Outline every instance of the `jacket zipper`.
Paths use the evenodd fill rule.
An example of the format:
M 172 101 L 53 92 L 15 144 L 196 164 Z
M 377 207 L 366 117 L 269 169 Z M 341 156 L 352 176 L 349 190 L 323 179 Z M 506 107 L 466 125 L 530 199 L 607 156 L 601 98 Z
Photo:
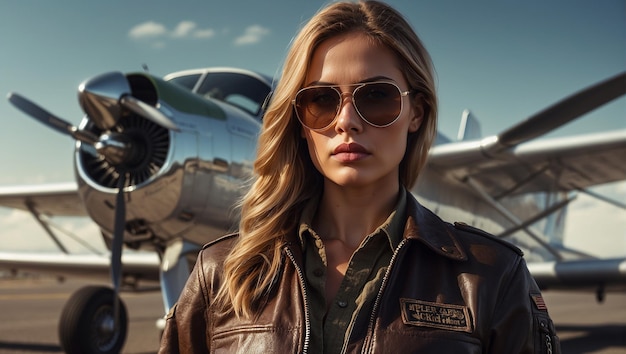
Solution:
M 371 315 L 367 333 L 362 349 L 361 353 L 369 353 L 371 350 L 370 345 L 373 335 L 373 330 L 374 324 L 380 304 L 384 290 L 387 284 L 390 275 L 400 250 L 407 242 L 406 239 L 403 239 L 398 246 L 394 252 L 391 259 L 388 267 L 383 278 L 379 291 L 375 300 Z
M 292 251 L 287 247 L 284 248 L 288 257 L 289 257 L 297 272 L 303 294 L 303 298 L 305 315 L 305 336 L 303 346 L 302 354 L 306 354 L 308 352 L 308 348 L 310 340 L 310 318 L 307 291 L 306 292 L 305 280 L 301 268 L 297 264 L 294 257 Z
M 547 321 L 543 320 L 540 321 L 540 326 L 542 330 L 544 337 L 545 351 L 543 351 L 547 354 L 553 354 L 552 335 L 552 334 L 547 323 Z

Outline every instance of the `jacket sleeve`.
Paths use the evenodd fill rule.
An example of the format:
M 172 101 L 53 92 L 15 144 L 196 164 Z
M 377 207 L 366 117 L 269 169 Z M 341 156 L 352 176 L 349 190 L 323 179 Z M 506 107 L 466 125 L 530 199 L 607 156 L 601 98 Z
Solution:
M 161 339 L 160 347 L 158 353 L 209 353 L 207 329 L 208 327 L 207 316 L 208 302 L 206 294 L 206 281 L 202 269 L 202 251 L 177 302 L 172 308 L 166 317 L 166 324 Z
M 528 270 L 525 261 L 520 257 L 511 271 L 509 280 L 503 283 L 495 311 L 489 344 L 488 353 L 512 353 L 527 354 L 531 353 L 542 354 L 560 354 L 560 344 L 540 291 Z

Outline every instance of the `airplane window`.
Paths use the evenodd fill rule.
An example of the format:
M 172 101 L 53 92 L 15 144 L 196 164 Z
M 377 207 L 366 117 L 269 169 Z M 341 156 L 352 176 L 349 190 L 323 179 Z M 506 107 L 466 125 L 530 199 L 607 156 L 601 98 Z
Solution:
M 192 91 L 201 75 L 199 74 L 192 74 L 194 75 L 189 75 L 172 78 L 169 82 L 172 82 L 182 86 Z
M 215 73 L 209 73 L 198 89 L 197 93 L 203 96 L 208 97 L 226 102 L 246 111 L 253 115 L 258 116 L 261 110 L 265 99 L 271 90 L 269 86 L 255 78 L 241 73 L 225 72 L 217 72 Z

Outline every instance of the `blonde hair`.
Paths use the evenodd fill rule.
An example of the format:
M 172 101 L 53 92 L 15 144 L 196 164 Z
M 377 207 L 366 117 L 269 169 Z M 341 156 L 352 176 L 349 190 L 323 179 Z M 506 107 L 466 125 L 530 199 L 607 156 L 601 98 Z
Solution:
M 437 103 L 432 65 L 428 53 L 411 27 L 399 13 L 385 4 L 375 1 L 341 2 L 333 3 L 321 10 L 306 24 L 295 38 L 285 60 L 282 75 L 264 117 L 262 131 L 258 140 L 257 157 L 254 164 L 255 180 L 241 204 L 240 236 L 224 263 L 224 279 L 217 296 L 218 302 L 239 316 L 253 316 L 263 299 L 268 294 L 281 266 L 281 251 L 287 234 L 295 232 L 300 213 L 305 202 L 322 191 L 322 177 L 311 162 L 305 141 L 300 137 L 301 125 L 295 117 L 291 103 L 296 92 L 303 86 L 313 52 L 326 39 L 349 32 L 360 31 L 396 53 L 400 66 L 410 87 L 420 95 L 424 109 L 424 117 L 420 128 L 417 132 L 409 134 L 406 153 L 400 165 L 400 183 L 408 189 L 415 183 L 436 133 Z

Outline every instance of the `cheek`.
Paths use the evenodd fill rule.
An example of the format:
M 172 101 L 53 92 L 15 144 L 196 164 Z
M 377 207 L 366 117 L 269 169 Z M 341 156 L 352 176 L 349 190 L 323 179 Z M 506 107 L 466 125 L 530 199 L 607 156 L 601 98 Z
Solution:
M 383 145 L 388 147 L 389 154 L 391 158 L 399 163 L 404 157 L 408 141 L 408 136 L 411 132 L 414 125 L 408 122 L 407 122 L 402 125 L 397 126 L 390 135 L 380 140 L 385 144 Z
M 398 142 L 394 144 L 392 144 L 392 150 L 391 155 L 393 155 L 393 160 L 398 164 L 401 162 L 404 157 L 406 153 L 407 141 L 407 137 L 405 136 L 400 136 L 396 141 Z

